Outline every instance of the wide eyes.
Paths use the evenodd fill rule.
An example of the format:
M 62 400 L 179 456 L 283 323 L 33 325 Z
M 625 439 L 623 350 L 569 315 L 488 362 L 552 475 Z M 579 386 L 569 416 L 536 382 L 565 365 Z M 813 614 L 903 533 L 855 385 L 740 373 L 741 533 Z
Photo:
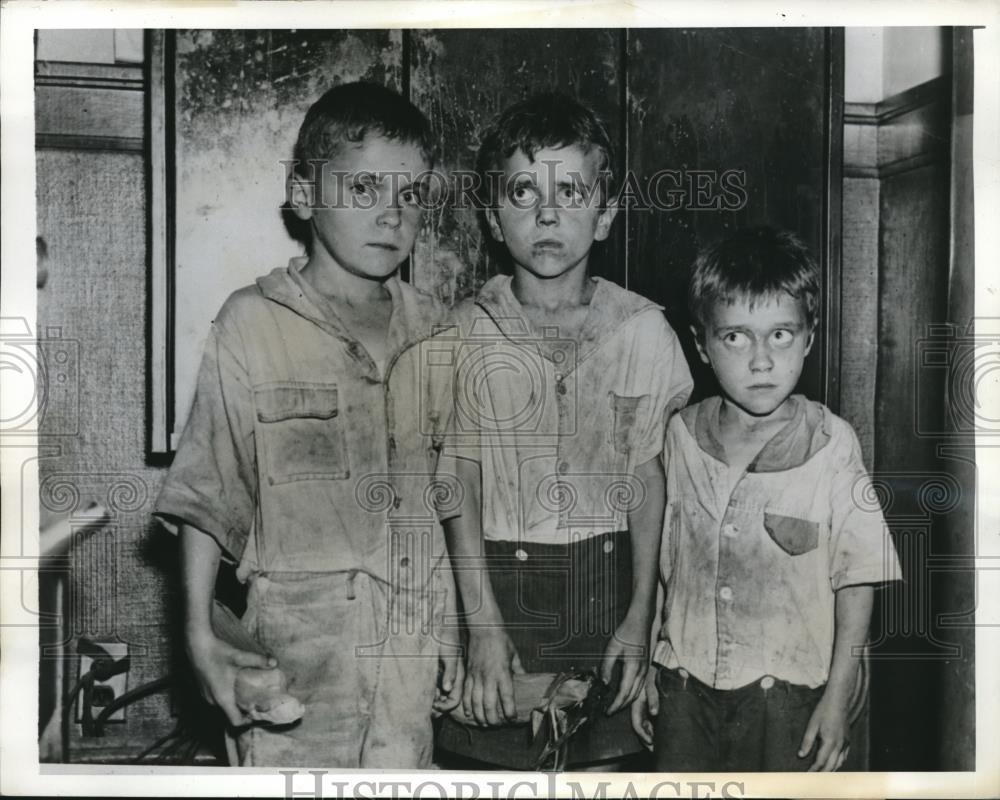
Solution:
M 795 339 L 793 332 L 787 329 L 778 329 L 773 332 L 770 337 L 772 344 L 776 347 L 784 349 L 790 346 Z
M 723 341 L 729 348 L 734 349 L 741 350 L 745 348 L 749 345 L 750 341 L 749 337 L 744 333 L 740 331 L 730 331 L 723 337 Z
M 746 332 L 733 330 L 735 331 L 728 331 L 722 338 L 723 343 L 730 349 L 737 350 L 745 350 L 751 343 L 752 339 Z M 771 346 L 778 349 L 784 349 L 790 346 L 794 342 L 795 338 L 793 331 L 786 329 L 776 329 L 769 334 L 768 339 Z
M 509 194 L 509 198 L 515 207 L 522 209 L 532 208 L 542 200 L 541 191 L 534 184 L 520 184 L 512 189 Z M 584 194 L 582 190 L 572 185 L 560 185 L 556 192 L 556 201 L 560 207 L 579 207 L 583 204 Z

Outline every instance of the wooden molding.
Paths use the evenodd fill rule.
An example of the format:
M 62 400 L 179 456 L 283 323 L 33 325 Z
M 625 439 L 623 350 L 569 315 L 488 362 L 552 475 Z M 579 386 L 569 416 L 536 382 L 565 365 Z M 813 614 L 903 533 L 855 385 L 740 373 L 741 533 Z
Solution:
M 949 127 L 950 85 L 948 76 L 941 76 L 877 103 L 844 103 L 844 178 L 883 179 L 947 159 L 950 136 Z

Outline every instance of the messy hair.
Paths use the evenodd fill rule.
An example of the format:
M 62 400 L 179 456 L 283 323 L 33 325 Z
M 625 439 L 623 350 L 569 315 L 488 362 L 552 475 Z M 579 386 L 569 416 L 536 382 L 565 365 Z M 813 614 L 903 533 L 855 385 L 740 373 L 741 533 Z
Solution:
M 434 163 L 435 143 L 430 125 L 424 114 L 408 100 L 397 93 L 381 85 L 361 82 L 354 82 L 333 87 L 320 97 L 308 110 L 300 127 L 293 155 L 297 162 L 295 172 L 301 177 L 309 179 L 313 170 L 308 161 L 328 159 L 335 155 L 345 143 L 361 143 L 366 135 L 374 133 L 391 140 L 416 145 L 430 166 Z
M 744 228 L 701 251 L 692 266 L 687 298 L 692 319 L 702 334 L 710 317 L 712 308 L 719 303 L 731 304 L 746 300 L 750 305 L 786 294 L 803 303 L 808 328 L 812 329 L 817 322 L 820 292 L 819 271 L 806 246 L 792 233 L 767 227 Z
M 504 161 L 519 149 L 531 160 L 542 149 L 578 146 L 586 152 L 596 148 L 600 156 L 599 170 L 605 177 L 606 184 L 610 185 L 615 154 L 606 125 L 593 110 L 574 99 L 558 92 L 546 92 L 533 95 L 507 108 L 495 117 L 484 135 L 477 159 L 477 170 L 485 185 L 493 185 L 488 176 L 500 170 Z

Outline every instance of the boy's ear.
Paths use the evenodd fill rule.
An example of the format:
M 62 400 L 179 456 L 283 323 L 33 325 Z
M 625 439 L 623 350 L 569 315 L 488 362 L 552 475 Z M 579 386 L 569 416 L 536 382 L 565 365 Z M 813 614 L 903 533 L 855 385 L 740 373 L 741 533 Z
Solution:
M 498 242 L 504 242 L 504 238 L 497 214 L 496 209 L 490 208 L 485 211 L 486 219 L 491 233 L 494 239 Z
M 616 202 L 610 202 L 602 211 L 598 218 L 594 236 L 594 241 L 603 241 L 609 236 L 612 224 L 618 212 L 619 208 Z
M 305 181 L 299 176 L 293 173 L 289 179 L 289 189 L 288 196 L 295 215 L 302 220 L 311 220 L 312 213 L 314 184 Z
M 809 333 L 809 338 L 803 355 L 804 357 L 808 355 L 815 339 L 816 327 L 815 323 Z
M 710 361 L 704 347 L 703 340 L 704 332 L 700 330 L 697 326 L 693 324 L 689 326 L 693 336 L 698 353 L 703 362 L 710 365 Z

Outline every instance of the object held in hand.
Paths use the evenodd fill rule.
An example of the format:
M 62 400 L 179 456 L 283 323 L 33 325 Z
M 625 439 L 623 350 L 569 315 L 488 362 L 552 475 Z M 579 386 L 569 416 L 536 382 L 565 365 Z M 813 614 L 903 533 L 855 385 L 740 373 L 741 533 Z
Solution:
M 280 667 L 264 669 L 245 667 L 238 671 L 234 687 L 236 706 L 254 722 L 270 724 L 288 724 L 296 721 L 304 715 L 305 709 L 301 702 L 287 692 L 287 679 Z M 250 634 L 231 610 L 215 600 L 212 611 L 212 624 L 217 636 L 229 644 L 242 650 L 268 655 L 265 649 Z
M 605 711 L 610 701 L 608 686 L 592 671 L 575 672 L 512 674 L 517 716 L 517 721 L 507 724 L 520 724 L 530 719 L 533 742 L 542 736 L 545 743 L 535 765 L 538 769 L 547 768 L 557 770 L 564 769 L 568 742 L 573 735 L 590 720 Z M 461 705 L 449 713 L 457 722 L 467 725 L 476 725 L 475 720 L 466 717 Z

